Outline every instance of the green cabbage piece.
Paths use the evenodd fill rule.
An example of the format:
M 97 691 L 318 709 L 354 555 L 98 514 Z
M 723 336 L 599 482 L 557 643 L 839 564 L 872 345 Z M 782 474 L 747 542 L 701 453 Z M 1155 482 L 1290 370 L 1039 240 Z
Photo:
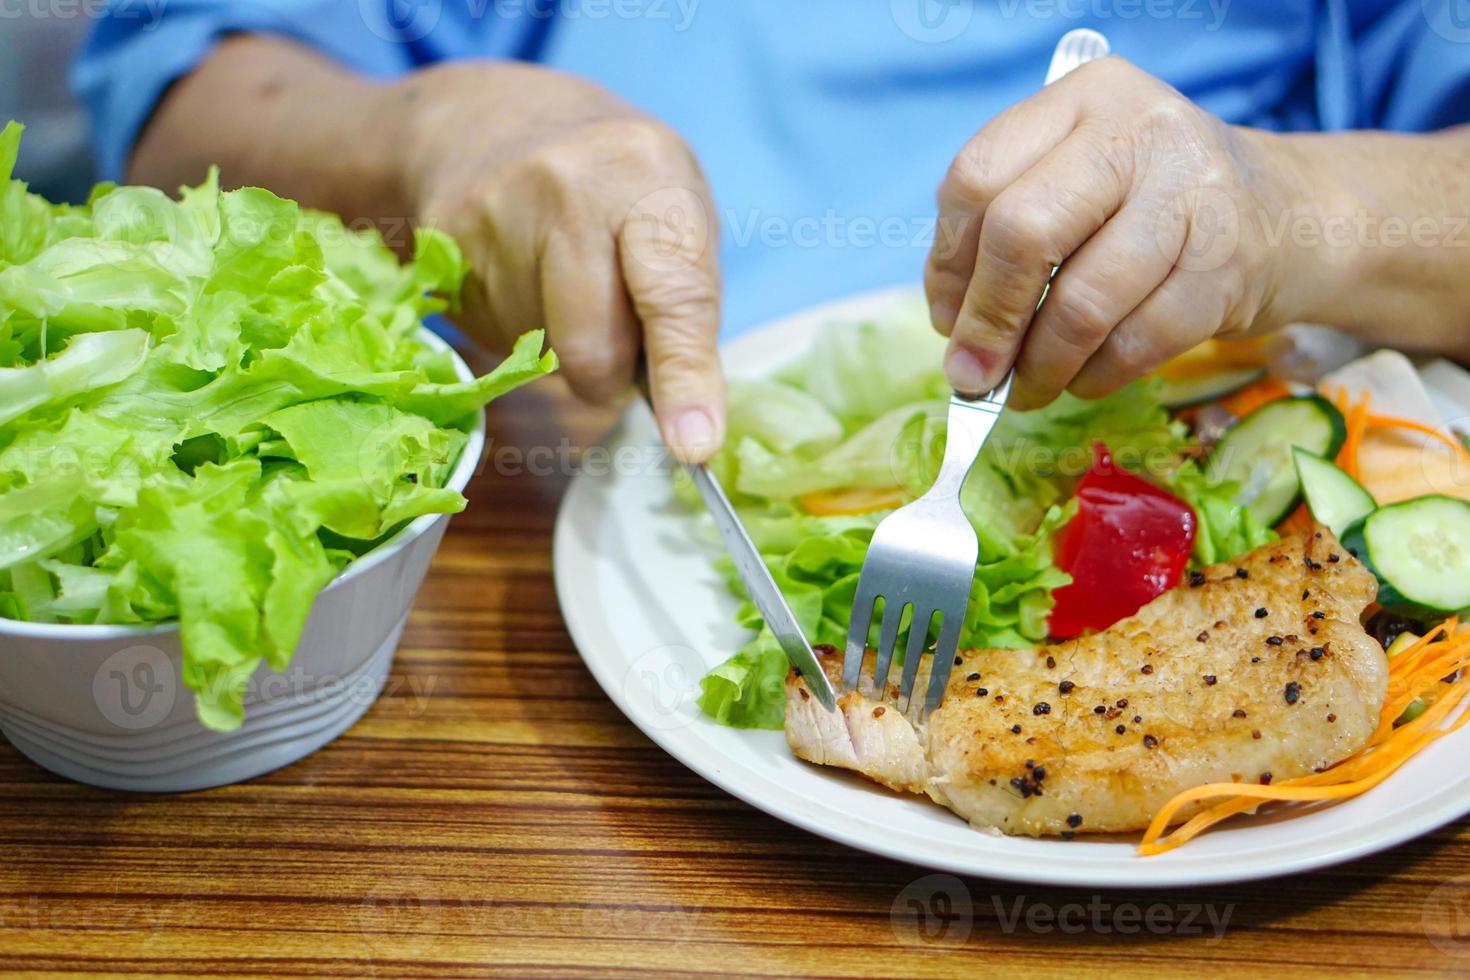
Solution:
M 99 185 L 84 208 L 50 204 L 11 177 L 22 128 L 13 122 L 0 133 L 0 615 L 39 622 L 145 624 L 178 621 L 184 653 L 183 676 L 205 725 L 225 731 L 242 723 L 245 684 L 263 660 L 278 671 L 288 665 L 317 593 L 352 560 L 419 515 L 457 513 L 466 501 L 445 484 L 463 449 L 476 411 L 493 399 L 556 368 L 539 332 L 527 333 L 498 368 L 472 381 L 459 381 L 447 357 L 421 342 L 423 319 L 454 302 L 467 269 L 455 241 L 429 228 L 416 232 L 414 261 L 402 265 L 378 237 L 258 188 L 221 192 L 216 172 L 175 200 L 153 188 Z

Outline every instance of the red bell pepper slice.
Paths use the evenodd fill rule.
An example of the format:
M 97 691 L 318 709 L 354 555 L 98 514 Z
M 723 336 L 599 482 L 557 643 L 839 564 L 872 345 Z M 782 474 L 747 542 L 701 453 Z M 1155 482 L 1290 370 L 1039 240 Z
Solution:
M 1179 584 L 1190 555 L 1197 530 L 1196 515 L 1188 504 L 1138 476 L 1116 466 L 1106 446 L 1099 442 L 1095 447 L 1094 462 L 1077 487 L 1078 513 L 1058 534 L 1055 549 L 1055 564 L 1073 577 L 1072 583 L 1056 590 L 1049 625 L 1051 635 L 1061 638 L 1074 637 L 1088 631 L 1101 630 L 1134 613 L 1153 598 Z

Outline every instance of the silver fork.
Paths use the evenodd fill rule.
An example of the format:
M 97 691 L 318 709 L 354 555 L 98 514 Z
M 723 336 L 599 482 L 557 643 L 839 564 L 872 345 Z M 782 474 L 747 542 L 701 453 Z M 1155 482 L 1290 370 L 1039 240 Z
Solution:
M 844 690 L 858 689 L 876 600 L 884 601 L 873 683 L 876 698 L 883 698 L 903 613 L 912 610 L 899 694 L 904 712 L 911 712 L 913 689 L 934 615 L 941 616 L 925 698 L 917 717 L 921 719 L 941 703 L 954 662 L 978 557 L 978 539 L 960 504 L 960 490 L 1005 405 L 1013 379 L 1013 368 L 991 392 L 975 399 L 953 392 L 949 403 L 945 454 L 935 483 L 925 494 L 886 517 L 876 528 L 861 571 L 852 610 L 844 660 Z M 1054 52 L 1046 78 L 1048 85 L 1085 63 L 1108 55 L 1110 45 L 1100 33 L 1089 29 L 1076 29 L 1063 36 Z

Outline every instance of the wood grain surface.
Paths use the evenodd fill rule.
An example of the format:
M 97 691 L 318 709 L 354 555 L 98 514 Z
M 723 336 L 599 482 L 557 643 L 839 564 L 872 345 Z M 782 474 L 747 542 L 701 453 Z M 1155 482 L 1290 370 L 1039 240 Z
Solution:
M 939 876 L 824 842 L 767 817 L 683 769 L 624 720 L 585 671 L 562 624 L 553 593 L 550 543 L 555 507 L 568 477 L 513 475 L 487 465 L 470 489 L 471 507 L 453 523 L 409 623 L 385 697 L 339 741 L 299 764 L 244 785 L 178 796 L 133 796 L 85 788 L 49 775 L 0 742 L 0 972 L 31 974 L 455 977 L 646 973 L 1071 976 L 1086 970 L 1126 977 L 1289 971 L 1291 975 L 1470 974 L 1470 825 L 1459 823 L 1385 854 L 1315 874 L 1232 887 L 1167 891 L 1054 889 Z M 490 412 L 495 446 L 585 446 L 609 422 L 609 414 L 576 407 L 553 383 L 499 401 Z

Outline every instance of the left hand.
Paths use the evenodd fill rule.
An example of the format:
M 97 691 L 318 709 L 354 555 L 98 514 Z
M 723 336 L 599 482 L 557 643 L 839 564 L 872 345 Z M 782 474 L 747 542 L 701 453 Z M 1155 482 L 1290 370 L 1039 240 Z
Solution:
M 1104 395 L 1212 336 L 1262 331 L 1290 322 L 1298 310 L 1286 241 L 1272 242 L 1267 232 L 1308 190 L 1293 169 L 1289 150 L 1270 134 L 1229 126 L 1159 80 L 1115 57 L 1085 65 L 989 122 L 957 155 L 939 191 L 939 226 L 924 275 L 934 326 L 951 338 L 945 366 L 952 386 L 970 395 L 990 390 L 1013 362 L 1018 370 L 1011 403 L 1022 409 L 1044 405 L 1065 389 L 1085 398 Z M 1039 311 L 1037 305 L 1055 266 L 1061 266 Z

